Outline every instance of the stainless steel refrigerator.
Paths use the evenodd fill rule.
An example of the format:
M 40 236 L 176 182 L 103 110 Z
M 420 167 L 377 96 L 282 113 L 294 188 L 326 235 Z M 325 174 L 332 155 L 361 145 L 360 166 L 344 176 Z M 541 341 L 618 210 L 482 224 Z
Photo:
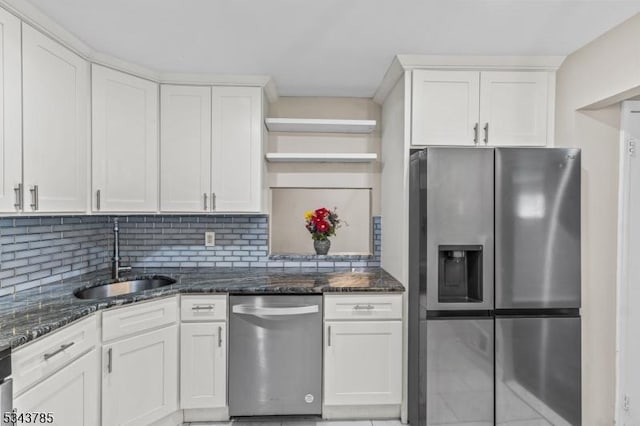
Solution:
M 544 148 L 456 148 L 432 147 L 412 154 L 410 174 L 409 387 L 409 420 L 412 425 L 581 425 L 580 258 L 580 151 L 576 149 Z

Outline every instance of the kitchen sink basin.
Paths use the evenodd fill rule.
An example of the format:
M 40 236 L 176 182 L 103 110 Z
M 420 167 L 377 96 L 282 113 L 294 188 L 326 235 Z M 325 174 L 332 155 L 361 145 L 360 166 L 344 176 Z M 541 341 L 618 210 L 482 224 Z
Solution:
M 140 292 L 146 290 L 154 289 L 173 284 L 177 281 L 168 277 L 159 276 L 150 278 L 138 279 L 127 281 L 107 283 L 92 287 L 81 289 L 74 292 L 75 297 L 82 299 L 91 299 L 106 298 Z

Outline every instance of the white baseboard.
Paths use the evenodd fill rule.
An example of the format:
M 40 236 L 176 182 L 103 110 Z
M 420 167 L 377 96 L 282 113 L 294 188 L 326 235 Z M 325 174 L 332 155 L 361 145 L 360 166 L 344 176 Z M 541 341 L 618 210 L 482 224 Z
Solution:
M 187 409 L 183 410 L 184 414 L 184 422 L 202 422 L 229 421 L 229 411 L 228 407 L 222 407 L 220 408 L 192 409 Z
M 322 418 L 325 419 L 400 419 L 401 405 L 364 405 L 342 406 L 331 406 L 323 405 L 322 410 Z

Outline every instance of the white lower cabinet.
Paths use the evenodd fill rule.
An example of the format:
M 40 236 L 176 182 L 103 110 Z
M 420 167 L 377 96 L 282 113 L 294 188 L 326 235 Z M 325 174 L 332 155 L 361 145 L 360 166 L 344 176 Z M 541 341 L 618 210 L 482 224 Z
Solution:
M 214 408 L 226 406 L 226 353 L 227 349 L 226 340 L 226 325 L 223 321 L 219 323 L 182 323 L 181 328 L 181 341 L 180 346 L 181 354 L 180 403 L 182 409 L 203 408 Z
M 123 425 L 138 425 L 149 424 L 170 414 L 178 409 L 178 326 L 174 325 L 122 339 L 103 346 L 102 387 L 102 426 Z
M 358 405 L 401 404 L 402 335 L 402 321 L 326 321 L 325 326 L 324 382 L 324 405 Z
M 323 418 L 360 418 L 364 415 L 369 418 L 398 416 L 402 397 L 402 295 L 389 293 L 375 294 L 353 294 L 347 295 L 324 295 L 324 355 Z
M 99 400 L 97 351 L 94 349 L 25 392 L 15 399 L 14 405 L 18 413 L 36 412 L 43 413 L 51 413 L 53 424 L 69 426 L 94 426 L 99 424 Z M 50 423 L 47 421 L 40 421 L 40 417 L 33 423 Z

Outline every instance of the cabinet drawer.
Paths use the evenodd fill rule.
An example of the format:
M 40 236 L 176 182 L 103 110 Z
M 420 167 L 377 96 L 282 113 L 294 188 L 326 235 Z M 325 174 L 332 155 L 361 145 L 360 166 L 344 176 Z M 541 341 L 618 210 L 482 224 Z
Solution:
M 402 319 L 402 294 L 376 294 L 374 295 L 325 295 L 324 300 L 324 320 L 330 320 L 343 319 L 347 320 L 352 319 L 356 320 L 371 319 Z
M 127 306 L 108 311 L 103 314 L 103 341 L 108 341 L 166 325 L 177 322 L 177 304 L 176 297 L 171 297 L 166 299 Z
M 95 314 L 90 317 L 65 327 L 17 350 L 12 355 L 12 365 L 14 384 L 14 395 L 18 395 L 31 386 L 57 371 L 92 348 L 96 346 L 98 340 L 97 335 L 97 322 Z
M 204 296 L 198 295 L 188 296 L 181 296 L 181 321 L 205 321 L 218 320 L 225 321 L 227 318 L 227 294 L 222 295 L 210 295 Z

